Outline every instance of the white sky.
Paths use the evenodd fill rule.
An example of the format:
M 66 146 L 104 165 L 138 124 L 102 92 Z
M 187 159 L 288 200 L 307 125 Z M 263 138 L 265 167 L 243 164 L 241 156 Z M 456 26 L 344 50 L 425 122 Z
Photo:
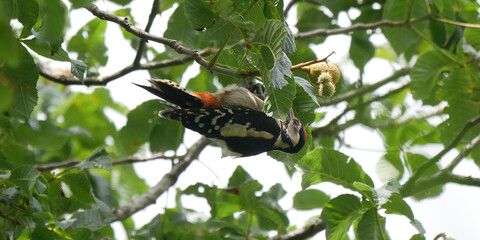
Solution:
M 295 173 L 291 180 L 285 170 L 283 164 L 262 154 L 258 156 L 237 159 L 229 158 L 221 159 L 221 151 L 214 147 L 207 147 L 200 156 L 200 161 L 195 161 L 180 177 L 175 187 L 183 189 L 199 181 L 208 184 L 215 184 L 221 187 L 226 185 L 230 176 L 237 166 L 241 165 L 250 175 L 261 183 L 265 190 L 279 182 L 288 193 L 280 202 L 284 209 L 291 209 L 294 194 L 300 190 L 301 175 Z M 452 184 L 447 184 L 442 195 L 437 198 L 417 202 L 409 198 L 407 199 L 416 217 L 425 226 L 427 239 L 432 239 L 439 233 L 445 232 L 448 236 L 458 239 L 471 239 L 475 236 L 480 236 L 478 225 L 480 221 L 480 189 Z M 383 184 L 378 178 L 376 172 L 376 164 L 383 154 L 383 142 L 375 131 L 361 127 L 353 127 L 345 133 L 345 140 L 355 149 L 341 148 L 340 151 L 354 158 L 373 179 L 377 188 Z M 154 99 L 152 95 L 139 88 L 133 88 L 131 82 L 144 84 L 149 75 L 146 71 L 136 71 L 108 84 L 113 98 L 132 109 L 144 101 Z M 359 72 L 348 59 L 348 51 L 350 44 L 350 38 L 344 34 L 328 38 L 322 45 L 313 48 L 319 58 L 326 56 L 332 51 L 336 52 L 329 60 L 339 66 L 345 78 L 351 81 L 358 79 Z M 106 43 L 109 48 L 109 61 L 106 67 L 100 70 L 102 74 L 108 74 L 118 70 L 131 62 L 135 54 L 126 41 L 118 41 L 124 38 L 116 24 L 109 23 L 107 28 Z M 170 162 L 158 160 L 135 165 L 136 172 L 151 186 L 155 185 L 164 174 L 170 170 Z M 157 204 L 148 207 L 133 216 L 137 227 L 147 223 L 165 208 L 174 206 L 174 191 L 159 197 Z M 417 232 L 404 216 L 387 215 L 387 229 L 392 239 L 408 239 Z M 365 83 L 372 83 L 392 74 L 392 64 L 382 59 L 373 59 L 368 63 L 364 77 Z M 152 1 L 135 1 L 132 12 L 138 27 L 143 28 L 147 21 Z M 308 211 L 288 210 L 290 223 L 302 227 L 308 219 L 319 215 L 322 210 Z M 88 11 L 81 9 L 71 12 L 72 29 L 66 37 L 74 35 L 79 28 L 93 17 Z M 205 200 L 193 197 L 184 197 L 182 202 L 186 208 L 196 209 L 208 216 L 209 207 Z M 479 168 L 470 160 L 465 160 L 454 171 L 463 175 L 480 176 Z M 327 182 L 314 186 L 333 197 L 350 191 L 338 186 Z M 170 9 L 162 14 L 161 18 L 156 19 L 151 32 L 161 36 L 166 27 L 167 19 L 174 9 Z M 198 138 L 198 134 L 188 131 L 185 141 L 186 146 L 190 146 Z M 118 128 L 123 126 L 127 120 L 123 117 L 111 113 Z M 126 239 L 119 223 L 114 223 L 117 239 Z M 116 7 L 99 1 L 99 7 L 104 10 L 115 11 Z M 432 156 L 442 149 L 437 147 L 429 149 L 425 156 Z M 451 152 L 442 161 L 443 165 L 447 164 L 456 154 Z M 375 36 L 375 42 L 379 44 L 385 43 L 384 37 Z M 323 231 L 312 239 L 325 239 Z M 159 44 L 151 42 L 150 45 L 158 49 L 164 48 Z M 295 19 L 295 11 L 292 9 L 289 21 Z M 198 64 L 188 70 L 196 73 Z M 86 87 L 73 87 L 84 92 Z M 340 110 L 328 108 L 329 113 Z M 349 24 L 348 19 L 344 24 Z

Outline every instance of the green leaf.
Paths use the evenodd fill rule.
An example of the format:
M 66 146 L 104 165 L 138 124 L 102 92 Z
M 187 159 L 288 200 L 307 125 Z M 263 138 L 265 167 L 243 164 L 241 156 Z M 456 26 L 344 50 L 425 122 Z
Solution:
M 428 13 L 425 1 L 421 0 L 411 0 L 407 1 L 401 0 L 391 0 L 386 2 L 385 6 L 383 8 L 383 19 L 395 21 L 406 21 L 408 17 L 413 18 L 422 17 L 428 14 Z M 420 36 L 415 32 L 409 28 L 403 27 L 399 28 L 383 27 L 382 31 L 397 54 L 399 55 L 403 53 L 408 60 L 415 52 L 421 41 Z M 423 32 L 427 26 L 427 22 L 419 22 L 413 26 L 420 32 Z
M 82 170 L 92 168 L 100 168 L 104 169 L 108 171 L 111 171 L 112 167 L 112 161 L 109 155 L 104 148 L 101 148 L 94 153 L 86 159 L 82 161 L 76 166 L 80 168 L 80 170 Z
M 71 65 L 71 71 L 73 75 L 83 82 L 84 76 L 87 69 L 87 68 L 86 64 L 82 61 L 74 59 L 70 59 Z
M 259 226 L 263 229 L 268 230 L 277 230 L 279 234 L 284 234 L 287 232 L 287 228 L 289 224 L 289 220 L 285 213 L 280 209 L 276 208 L 263 204 L 259 204 L 255 209 L 255 214 L 257 217 L 259 222 Z
M 240 166 L 237 166 L 237 167 L 230 178 L 229 179 L 228 187 L 235 187 L 247 182 L 253 180 L 251 176 Z
M 400 214 L 405 216 L 411 220 L 413 222 L 415 220 L 414 215 L 409 205 L 402 198 L 400 194 L 392 194 L 387 202 L 381 206 L 382 208 L 386 209 L 386 213 L 393 214 Z
M 375 48 L 369 40 L 369 37 L 366 32 L 362 31 L 356 31 L 352 34 L 352 38 L 349 53 L 350 57 L 353 61 L 356 67 L 362 72 L 364 67 L 370 59 L 372 59 L 375 53 Z
M 424 163 L 429 160 L 429 159 L 422 155 L 413 153 L 407 152 L 405 157 L 408 165 L 413 173 Z M 426 198 L 429 198 L 438 196 L 442 193 L 443 189 L 443 185 L 435 185 L 423 191 L 419 192 L 414 195 L 414 198 L 418 200 Z M 425 171 L 422 175 L 423 176 L 428 176 L 437 173 L 439 170 L 439 166 L 435 164 L 434 164 Z
M 288 84 L 284 86 L 280 89 L 273 87 L 271 83 L 266 85 L 266 89 L 268 97 L 266 98 L 268 112 L 272 112 L 273 113 L 272 117 L 279 119 L 285 119 L 289 112 L 291 107 L 292 107 L 292 103 L 296 93 L 296 86 L 294 81 L 291 77 L 287 79 Z
M 282 21 L 284 20 L 283 11 L 283 1 L 279 0 L 265 0 L 264 3 L 263 14 L 269 19 L 274 19 Z
M 265 69 L 268 73 L 274 67 L 275 63 L 275 57 L 273 54 L 272 49 L 269 48 L 269 46 L 263 45 L 259 45 L 254 48 L 257 50 L 259 57 L 258 64 L 262 66 L 262 69 Z
M 252 42 L 252 46 L 268 46 L 269 50 L 273 53 L 274 61 L 273 66 L 277 65 L 282 59 L 283 54 L 282 49 L 283 44 L 287 31 L 284 23 L 274 20 L 267 20 L 265 24 L 261 30 L 257 31 Z M 283 86 L 285 82 L 282 78 L 276 78 L 275 80 L 271 80 L 272 77 L 270 72 L 271 68 L 267 68 L 271 65 L 266 64 L 271 58 L 270 54 L 267 54 L 267 49 L 257 57 L 257 66 L 259 69 L 263 81 L 266 85 L 270 85 L 270 81 L 275 81 L 273 84 L 274 86 L 279 87 Z M 284 63 L 283 65 L 288 65 L 288 63 Z M 282 60 L 286 62 L 286 59 Z M 261 54 L 266 54 L 265 56 Z
M 105 108 L 108 107 L 122 112 L 126 108 L 114 102 L 111 98 L 109 92 L 106 88 L 96 88 L 93 93 L 89 94 L 81 93 L 72 94 L 69 98 L 61 103 L 52 114 L 52 118 L 55 119 L 60 116 L 64 117 L 62 122 L 57 125 L 65 128 L 69 128 L 72 133 L 75 133 L 74 140 L 81 146 L 78 150 L 76 157 L 80 159 L 86 158 L 92 154 L 92 151 L 97 149 L 105 144 L 105 139 L 108 137 L 117 137 L 117 130 L 115 126 L 105 114 Z
M 448 72 L 448 76 L 442 81 L 442 85 L 438 92 L 438 96 L 440 99 L 448 101 L 449 105 L 444 112 L 448 114 L 449 118 L 442 123 L 439 127 L 441 131 L 441 140 L 445 145 L 451 142 L 457 135 L 469 120 L 474 119 L 480 112 L 480 102 L 474 99 L 473 89 L 475 85 L 475 80 L 471 78 L 471 73 L 459 68 L 454 68 Z M 471 130 L 473 136 L 476 136 L 475 130 Z
M 193 48 L 197 48 L 199 42 L 199 33 L 191 28 L 189 23 L 185 17 L 184 8 L 182 4 L 180 4 L 169 18 L 166 31 L 164 33 L 164 37 L 174 39 L 178 41 L 185 47 Z M 171 56 L 179 56 L 175 51 L 167 48 L 167 53 Z
M 160 118 L 158 115 L 158 113 L 163 107 L 159 100 L 151 100 L 143 103 L 133 110 L 127 115 L 127 123 L 118 133 L 118 141 L 117 145 L 118 149 L 122 151 L 126 155 L 130 155 L 136 152 L 149 138 L 150 135 L 152 140 L 156 140 L 157 137 L 151 136 L 153 128 L 158 122 Z
M 6 1 L 0 1 L 0 8 L 3 12 L 0 12 L 0 42 L 3 44 L 0 44 L 0 59 L 2 63 L 4 60 L 9 67 L 14 68 L 18 66 L 20 59 L 18 54 L 20 45 L 18 43 L 15 34 L 14 34 L 10 25 L 10 15 L 13 10 L 13 6 Z M 11 10 L 10 14 L 6 11 Z
M 190 62 L 185 64 L 172 66 L 167 68 L 163 68 L 155 69 L 157 68 L 149 69 L 149 72 L 152 78 L 165 79 L 169 79 L 174 80 L 181 79 L 186 70 L 191 63 Z M 170 56 L 165 52 L 162 53 L 157 55 L 156 55 L 152 61 L 155 62 L 159 62 L 161 61 L 170 59 Z
M 9 110 L 12 107 L 13 103 L 14 95 L 14 91 L 13 87 L 6 85 L 6 83 L 2 81 L 0 81 L 0 114 L 2 114 Z
M 108 59 L 107 50 L 105 43 L 105 34 L 107 22 L 96 18 L 87 23 L 86 25 L 79 29 L 77 33 L 69 41 L 67 46 L 67 50 L 78 53 L 78 59 L 88 63 L 88 67 L 98 68 L 105 65 Z M 72 67 L 72 74 L 77 68 L 81 69 L 76 62 L 72 62 L 76 65 Z
M 353 222 L 361 216 L 364 212 L 369 209 L 362 207 L 361 203 L 358 197 L 348 194 L 344 194 L 330 200 L 324 207 L 320 217 L 326 224 L 326 235 L 327 239 L 335 240 L 340 239 L 345 239 L 348 231 Z
M 281 184 L 277 183 L 278 184 L 273 185 L 270 189 L 262 194 L 261 199 L 262 201 L 267 202 L 274 205 L 277 204 L 278 201 L 285 196 L 286 192 L 283 188 Z
M 466 43 L 467 43 L 472 46 L 476 49 L 479 49 L 480 47 L 480 29 L 470 28 L 466 28 L 464 32 L 465 39 Z
M 378 240 L 389 239 L 385 227 L 385 218 L 379 215 L 376 209 L 370 209 L 364 213 L 362 217 L 357 226 L 357 232 L 356 230 L 357 239 L 362 240 Z
M 69 207 L 70 211 L 74 211 L 78 209 L 85 209 L 89 207 L 89 204 L 94 203 L 95 201 L 92 195 L 91 190 L 90 182 L 86 176 L 83 172 L 77 172 L 79 173 L 66 174 L 61 177 L 61 179 L 68 187 L 71 193 L 66 195 L 70 201 Z M 66 191 L 68 190 L 63 190 Z
M 204 68 L 201 68 L 199 74 L 196 76 L 188 80 L 188 82 L 186 86 L 186 89 L 190 89 L 195 91 L 196 92 L 215 92 L 218 90 L 213 82 L 213 75 L 209 71 Z
M 307 189 L 296 193 L 293 199 L 293 208 L 297 209 L 298 210 L 309 210 L 317 208 L 323 208 L 323 207 L 330 199 L 330 198 L 327 194 L 322 191 L 315 189 Z
M 121 5 L 124 6 L 130 3 L 132 0 L 110 0 L 113 2 Z
M 30 236 L 32 240 L 33 239 L 60 239 L 60 236 L 46 227 L 41 225 L 34 228 L 33 231 Z M 21 239 L 20 237 L 19 239 Z
M 295 111 L 295 116 L 301 120 L 304 125 L 308 125 L 314 122 L 316 117 L 314 110 L 319 106 L 315 98 L 315 101 L 312 100 L 312 96 L 313 92 L 308 93 L 304 90 L 307 89 L 307 91 L 312 91 L 307 85 L 305 89 L 301 86 L 297 85 L 296 90 L 296 94 L 295 98 L 293 102 L 293 106 Z M 295 80 L 298 84 L 298 77 L 296 77 Z M 306 81 L 307 80 L 301 79 L 302 80 Z
M 399 180 L 401 179 L 404 173 L 404 167 L 402 162 L 400 158 L 400 155 L 398 151 L 392 151 L 387 151 L 387 153 L 377 162 L 376 171 L 378 176 L 383 182 L 387 182 L 394 179 Z
M 150 144 L 150 151 L 155 152 L 164 152 L 168 150 L 176 150 L 182 142 L 185 130 L 181 122 L 164 119 L 159 118 L 157 122 L 153 127 L 148 137 L 148 141 Z
M 352 190 L 356 191 L 358 190 L 352 185 L 356 182 L 363 183 L 371 187 L 374 187 L 373 180 L 364 172 L 359 164 L 349 157 L 340 152 L 330 149 L 317 149 L 304 156 L 299 163 L 303 171 L 302 188 L 306 188 L 315 184 L 326 181 L 338 184 Z
M 8 181 L 12 183 L 21 189 L 24 194 L 31 197 L 33 185 L 34 186 L 37 179 L 40 174 L 33 166 L 29 165 L 24 165 L 14 169 L 11 173 L 10 178 L 9 176 Z
M 16 53 L 20 61 L 18 66 L 14 68 L 7 65 L 3 69 L 2 73 L 3 77 L 15 87 L 15 92 L 13 101 L 13 105 L 10 111 L 11 115 L 16 117 L 20 117 L 24 119 L 28 119 L 33 109 L 37 103 L 38 95 L 36 87 L 38 78 L 39 77 L 37 67 L 32 57 L 29 53 L 23 46 L 19 45 L 18 47 L 20 51 Z
M 272 70 L 271 69 L 270 77 L 270 81 L 273 87 L 276 88 L 281 88 L 289 83 L 287 82 L 289 81 L 284 80 L 292 77 L 292 72 L 291 70 L 292 64 L 289 58 L 283 53 L 281 57 L 279 63 L 278 61 Z
M 111 188 L 115 190 L 119 204 L 122 205 L 132 201 L 133 198 L 149 190 L 151 188 L 145 183 L 145 179 L 139 178 L 132 165 L 120 165 L 112 169 L 112 176 L 118 176 L 118 181 L 112 181 L 112 185 Z
M 297 16 L 298 22 L 297 20 L 296 26 L 299 32 L 306 32 L 318 29 L 328 29 L 331 24 L 331 18 L 322 11 L 309 3 L 305 3 L 297 9 Z
M 71 59 L 66 51 L 60 47 L 53 49 L 51 44 L 48 43 L 37 38 L 25 40 L 21 41 L 26 45 L 32 50 L 38 54 L 47 58 L 58 61 L 69 62 L 71 63 L 71 73 L 82 81 L 86 70 L 86 64 L 79 60 Z
M 96 203 L 90 205 L 90 208 L 82 211 L 78 211 L 73 214 L 72 219 L 76 220 L 71 227 L 75 229 L 83 228 L 87 228 L 92 231 L 96 231 L 111 223 L 111 222 L 115 220 L 115 216 L 113 214 L 111 209 L 104 203 L 97 199 L 96 198 Z
M 39 38 L 48 42 L 52 44 L 60 45 L 63 41 L 63 39 L 68 20 L 67 15 L 67 8 L 63 2 L 59 0 L 50 0 L 46 2 L 44 10 L 45 15 L 42 24 L 42 29 L 40 33 Z
M 69 0 L 72 4 L 72 8 L 75 9 L 76 9 L 88 6 L 89 5 L 95 1 L 93 0 Z
M 412 91 L 412 94 L 415 99 L 430 100 L 431 103 L 433 99 L 434 100 L 433 104 L 435 104 L 439 101 L 435 98 L 436 94 L 435 93 L 438 88 L 438 81 L 443 71 L 445 71 L 447 67 L 451 66 L 454 63 L 438 50 L 432 50 L 421 55 L 415 64 L 410 73 L 411 81 L 410 87 Z
M 296 50 L 295 39 L 294 35 L 287 23 L 285 26 L 287 31 L 287 33 L 283 44 L 282 49 L 285 53 L 285 54 L 289 55 L 295 53 Z
M 215 22 L 215 14 L 213 10 L 209 7 L 207 3 L 201 0 L 184 0 L 184 8 L 185 16 L 191 26 L 195 30 L 200 31 L 211 27 Z
M 30 30 L 35 24 L 37 22 L 39 11 L 39 4 L 37 0 L 17 0 L 18 19 L 26 29 Z
M 219 21 L 223 19 L 231 23 L 235 26 L 236 29 L 241 29 L 251 31 L 253 31 L 254 26 L 253 22 L 246 20 L 240 13 L 235 10 L 237 10 L 235 1 L 229 0 L 223 0 L 221 1 L 217 1 L 209 2 L 211 8 L 215 9 L 215 10 L 222 18 L 217 19 L 219 20 Z

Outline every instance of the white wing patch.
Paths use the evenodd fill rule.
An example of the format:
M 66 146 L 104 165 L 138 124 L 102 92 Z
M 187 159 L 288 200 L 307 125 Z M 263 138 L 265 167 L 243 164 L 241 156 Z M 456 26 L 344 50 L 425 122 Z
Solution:
M 236 124 L 232 124 L 228 123 L 220 129 L 220 134 L 224 137 L 252 137 L 268 139 L 273 139 L 274 135 L 268 132 L 264 131 L 257 131 L 253 128 L 249 129 L 250 123 L 245 124 L 247 125 Z

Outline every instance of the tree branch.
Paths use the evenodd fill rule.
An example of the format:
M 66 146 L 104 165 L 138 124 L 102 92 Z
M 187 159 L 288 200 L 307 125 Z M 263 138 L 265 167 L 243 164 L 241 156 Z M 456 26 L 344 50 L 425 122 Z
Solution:
M 402 187 L 400 191 L 403 196 L 407 196 L 411 195 L 411 192 L 416 185 L 419 185 L 416 182 L 426 170 L 434 164 L 438 162 L 443 156 L 453 148 L 458 145 L 463 138 L 466 133 L 473 127 L 480 123 L 480 116 L 477 117 L 467 122 L 463 128 L 457 135 L 443 150 L 433 157 L 427 161 L 422 164 L 417 170 L 407 181 Z M 464 147 L 464 150 L 467 149 L 468 153 L 474 149 L 469 150 L 468 145 Z M 464 158 L 462 156 L 459 160 L 455 160 L 451 163 L 457 162 Z M 472 142 L 478 145 L 475 141 L 479 141 L 478 137 Z M 453 169 L 456 164 L 452 167 L 448 167 Z
M 409 68 L 405 68 L 399 70 L 395 72 L 389 77 L 386 78 L 374 84 L 370 85 L 365 85 L 362 87 L 330 98 L 324 98 L 318 99 L 319 104 L 322 106 L 328 106 L 336 104 L 343 101 L 348 101 L 358 96 L 364 95 L 364 94 L 375 90 L 382 86 L 399 78 L 408 74 L 409 74 L 410 70 Z
M 415 194 L 419 192 L 433 187 L 439 185 L 443 185 L 447 183 L 455 183 L 468 186 L 480 187 L 480 178 L 476 178 L 469 176 L 462 176 L 451 173 L 446 171 L 442 171 L 438 173 L 431 176 L 420 179 L 416 184 L 416 187 L 409 192 L 404 197 L 410 196 Z
M 358 119 L 352 119 L 342 124 L 338 124 L 338 121 L 349 111 L 362 108 L 374 102 L 379 101 L 390 96 L 398 93 L 409 87 L 409 83 L 402 86 L 387 93 L 383 95 L 374 97 L 366 101 L 360 103 L 356 105 L 347 107 L 344 111 L 337 116 L 324 126 L 312 130 L 312 136 L 316 139 L 323 139 L 324 137 L 328 137 L 349 127 L 359 123 L 363 123 L 365 125 L 370 127 L 375 128 L 372 124 L 362 122 Z M 393 124 L 390 121 L 389 124 Z M 397 124 L 401 124 L 398 121 Z
M 401 21 L 384 20 L 372 23 L 357 23 L 345 28 L 329 29 L 320 29 L 314 30 L 307 32 L 299 33 L 294 37 L 297 39 L 303 39 L 312 37 L 323 36 L 328 36 L 340 34 L 349 33 L 357 30 L 361 30 L 374 29 L 382 27 L 395 27 L 406 26 L 412 24 L 430 19 L 430 15 L 420 17 Z
M 301 229 L 295 230 L 291 232 L 281 235 L 275 236 L 271 238 L 268 239 L 270 240 L 299 240 L 306 239 L 313 236 L 322 231 L 325 230 L 326 226 L 325 222 L 324 222 L 320 219 L 319 219 L 314 222 L 315 223 L 309 224 Z
M 373 122 L 370 124 L 368 124 L 369 127 L 374 128 L 390 128 L 400 126 L 407 123 L 411 121 L 422 120 L 439 114 L 442 113 L 447 106 L 446 104 L 438 104 L 431 109 L 429 110 L 425 110 L 421 112 L 416 112 L 418 113 L 408 115 L 404 115 L 398 118 L 393 120 L 379 121 Z
M 236 70 L 229 69 L 217 66 L 216 65 L 210 66 L 208 61 L 205 60 L 196 50 L 188 48 L 183 46 L 175 40 L 162 37 L 151 34 L 132 25 L 128 20 L 128 18 L 116 16 L 116 15 L 101 10 L 95 5 L 93 4 L 85 8 L 89 11 L 95 16 L 101 19 L 116 23 L 122 27 L 127 31 L 142 39 L 151 41 L 163 44 L 171 48 L 177 52 L 177 53 L 191 57 L 199 64 L 209 70 L 223 75 L 235 77 L 247 77 L 249 76 L 256 75 L 259 73 L 240 72 L 238 76 Z
M 184 156 L 178 156 L 170 157 L 166 156 L 162 153 L 158 153 L 151 156 L 143 158 L 135 157 L 129 157 L 114 161 L 112 161 L 112 165 L 129 164 L 149 161 L 162 158 L 163 159 L 180 159 L 180 160 L 184 158 Z M 40 171 L 50 171 L 55 169 L 62 168 L 71 167 L 76 165 L 82 161 L 76 160 L 70 160 L 68 161 L 52 163 L 41 165 L 36 165 L 35 168 Z
M 182 58 L 165 60 L 161 61 L 134 65 L 135 64 L 131 64 L 120 70 L 109 75 L 96 77 L 86 77 L 82 83 L 78 78 L 71 76 L 58 75 L 46 69 L 41 64 L 37 64 L 37 67 L 41 76 L 51 81 L 65 85 L 85 85 L 89 86 L 94 85 L 104 85 L 131 72 L 138 70 L 143 70 L 156 69 L 173 66 L 179 65 L 190 62 L 194 59 L 191 57 L 184 57 Z M 216 51 L 212 48 L 207 48 L 197 53 L 203 57 L 207 56 Z
M 465 146 L 462 150 L 453 160 L 445 169 L 445 171 L 452 172 L 453 170 L 463 158 L 464 158 L 472 151 L 477 147 L 480 145 L 480 136 L 476 136 L 471 142 Z
M 160 181 L 146 192 L 130 202 L 120 207 L 113 210 L 114 215 L 116 216 L 117 220 L 122 220 L 129 217 L 133 214 L 149 205 L 154 203 L 159 196 L 160 196 L 173 185 L 177 182 L 179 176 L 190 164 L 193 160 L 197 158 L 201 151 L 204 149 L 208 142 L 206 138 L 203 137 L 193 145 L 192 145 L 188 152 L 182 161 L 180 161 L 173 166 L 169 173 L 165 174 Z
M 160 13 L 159 4 L 159 0 L 154 0 L 152 6 L 152 10 L 151 10 L 147 24 L 145 28 L 145 32 L 149 32 L 153 23 L 154 20 L 157 14 Z M 139 65 L 141 58 L 143 54 L 146 42 L 146 40 L 141 40 L 137 48 L 137 52 L 133 62 L 132 65 L 135 66 Z

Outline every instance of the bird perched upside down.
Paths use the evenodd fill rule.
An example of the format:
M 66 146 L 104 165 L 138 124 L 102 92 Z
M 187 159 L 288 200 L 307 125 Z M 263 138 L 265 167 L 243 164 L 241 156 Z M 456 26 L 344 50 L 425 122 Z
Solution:
M 296 153 L 302 149 L 306 141 L 306 133 L 303 124 L 296 118 L 291 110 L 285 122 L 267 116 L 263 111 L 263 101 L 245 88 L 237 86 L 228 88 L 215 93 L 203 93 L 189 92 L 170 80 L 149 80 L 153 87 L 137 85 L 168 102 L 177 106 L 160 112 L 161 117 L 182 122 L 183 126 L 199 133 L 216 142 L 222 147 L 224 155 L 239 156 L 239 157 L 256 155 L 263 152 L 274 150 L 278 150 L 289 153 Z

